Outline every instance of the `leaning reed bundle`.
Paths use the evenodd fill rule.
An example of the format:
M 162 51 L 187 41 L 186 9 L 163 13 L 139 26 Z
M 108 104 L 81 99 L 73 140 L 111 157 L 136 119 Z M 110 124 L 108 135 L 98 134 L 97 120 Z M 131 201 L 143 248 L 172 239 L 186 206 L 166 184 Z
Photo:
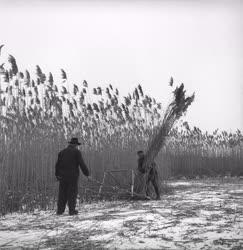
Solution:
M 186 112 L 188 108 L 194 100 L 195 95 L 190 96 L 186 97 L 186 92 L 184 89 L 184 85 L 183 83 L 173 91 L 173 100 L 169 105 L 165 112 L 162 124 L 159 128 L 157 128 L 145 154 L 145 159 L 143 164 L 144 168 L 148 170 L 151 164 L 154 160 L 163 146 L 165 145 L 166 139 L 170 131 L 177 120 Z

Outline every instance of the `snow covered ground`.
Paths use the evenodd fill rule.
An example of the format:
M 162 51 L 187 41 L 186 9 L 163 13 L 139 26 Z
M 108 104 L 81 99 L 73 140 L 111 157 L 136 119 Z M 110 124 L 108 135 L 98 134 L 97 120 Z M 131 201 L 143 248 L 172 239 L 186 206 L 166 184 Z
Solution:
M 79 215 L 70 217 L 66 214 L 61 216 L 56 216 L 54 211 L 37 211 L 31 214 L 25 213 L 8 214 L 0 218 L 0 249 L 193 249 L 197 250 L 216 249 L 221 250 L 226 249 L 243 250 L 243 180 L 235 179 L 222 180 L 188 181 L 184 180 L 171 183 L 175 194 L 164 195 L 160 201 L 132 201 L 102 202 L 91 204 L 84 204 L 79 207 Z

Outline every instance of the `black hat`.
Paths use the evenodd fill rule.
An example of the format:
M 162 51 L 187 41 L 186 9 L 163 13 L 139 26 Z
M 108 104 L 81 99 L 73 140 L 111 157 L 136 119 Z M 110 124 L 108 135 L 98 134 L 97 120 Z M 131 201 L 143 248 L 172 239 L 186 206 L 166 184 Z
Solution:
M 71 138 L 71 141 L 67 142 L 70 144 L 81 145 L 81 144 L 78 140 L 78 138 Z
M 138 153 L 136 154 L 144 153 L 144 151 L 140 150 L 136 152 Z

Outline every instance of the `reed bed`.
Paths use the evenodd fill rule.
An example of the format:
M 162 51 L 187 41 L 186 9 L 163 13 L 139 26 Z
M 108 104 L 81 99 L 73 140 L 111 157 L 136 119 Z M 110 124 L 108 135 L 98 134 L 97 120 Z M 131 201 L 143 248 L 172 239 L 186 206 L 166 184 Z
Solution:
M 75 84 L 69 82 L 66 72 L 62 69 L 60 80 L 54 80 L 52 73 L 45 74 L 37 64 L 36 69 L 36 74 L 33 79 L 28 71 L 21 72 L 14 57 L 10 55 L 7 62 L 0 68 L 0 188 L 0 213 L 38 208 L 46 209 L 54 204 L 57 190 L 57 184 L 54 177 L 54 167 L 58 151 L 65 147 L 71 136 L 79 137 L 83 144 L 81 148 L 85 159 L 93 177 L 101 181 L 105 170 L 128 169 L 136 168 L 136 150 L 145 149 L 156 129 L 161 125 L 161 121 L 166 111 L 161 103 L 144 93 L 141 85 L 137 86 L 133 92 L 124 97 L 120 96 L 119 90 L 110 85 L 105 88 L 98 87 L 90 89 L 86 80 Z M 192 128 L 185 122 L 179 124 L 170 132 L 166 145 L 160 152 L 157 158 L 161 178 L 168 178 L 172 176 L 184 176 L 193 178 L 199 176 L 213 176 L 229 174 L 236 175 L 241 174 L 243 153 L 242 141 L 243 137 L 239 130 L 234 133 L 216 130 L 211 134 L 202 131 L 198 128 Z M 83 186 L 91 184 L 86 182 L 85 178 L 81 177 L 82 186 L 80 190 L 81 197 L 87 191 Z

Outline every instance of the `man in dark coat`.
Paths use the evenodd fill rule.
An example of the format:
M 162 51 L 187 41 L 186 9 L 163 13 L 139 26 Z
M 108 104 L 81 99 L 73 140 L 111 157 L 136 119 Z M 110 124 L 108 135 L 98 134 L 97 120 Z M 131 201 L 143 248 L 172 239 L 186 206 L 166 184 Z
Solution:
M 78 210 L 75 210 L 77 196 L 78 192 L 78 188 L 79 168 L 80 167 L 82 171 L 85 176 L 89 177 L 89 171 L 83 159 L 80 150 L 77 148 L 80 144 L 77 138 L 72 138 L 67 147 L 58 154 L 58 159 L 56 163 L 55 170 L 55 175 L 59 183 L 59 190 L 57 208 L 57 215 L 60 215 L 64 213 L 67 202 L 69 209 L 69 214 L 72 215 L 78 214 Z
M 154 163 L 153 161 L 149 169 L 148 170 L 148 177 L 146 180 L 146 189 L 145 191 L 147 196 L 149 196 L 149 183 L 151 182 L 154 188 L 156 195 L 156 199 L 159 200 L 160 198 L 159 182 L 158 178 L 158 174 L 155 161 Z M 145 156 L 143 150 L 142 152 L 141 150 L 137 152 L 138 158 L 138 170 L 141 174 L 145 174 L 146 173 L 146 169 L 145 171 L 143 164 Z

